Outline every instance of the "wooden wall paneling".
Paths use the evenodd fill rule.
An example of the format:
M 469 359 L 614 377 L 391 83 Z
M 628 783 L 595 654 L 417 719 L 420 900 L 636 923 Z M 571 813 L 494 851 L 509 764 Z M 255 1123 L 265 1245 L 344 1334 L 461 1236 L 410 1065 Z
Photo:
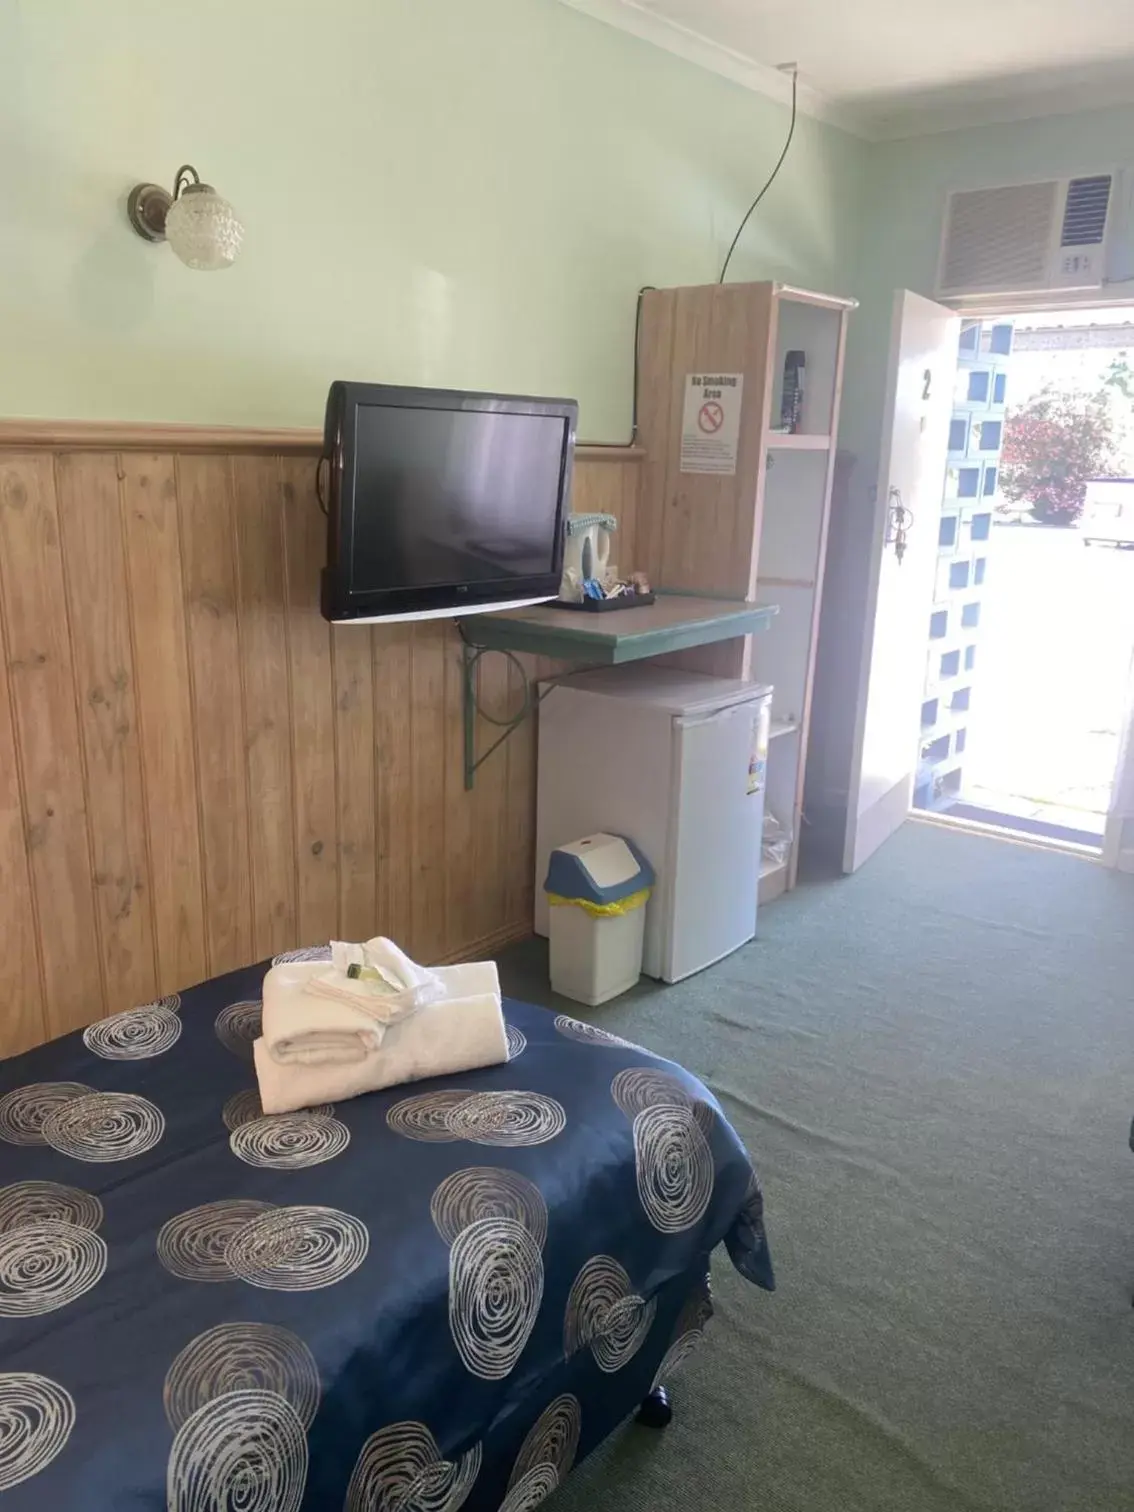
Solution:
M 684 493 L 685 475 L 681 473 L 679 464 L 684 398 L 684 381 L 691 360 L 695 360 L 690 347 L 697 332 L 691 328 L 691 309 L 688 300 L 681 300 L 681 289 L 673 292 L 671 339 L 669 355 L 671 366 L 662 390 L 666 397 L 667 410 L 663 429 L 666 439 L 662 488 L 664 507 L 661 513 L 658 549 L 657 586 L 684 588 L 691 573 L 696 581 L 696 563 L 682 560 L 680 549 L 673 544 L 676 531 L 680 543 L 688 533 L 689 505 Z
M 405 946 L 411 936 L 413 917 L 413 890 L 411 801 L 412 795 L 413 742 L 410 714 L 412 624 L 393 624 L 372 628 L 373 694 L 375 737 L 376 811 L 376 844 L 375 849 L 377 930 Z
M 731 558 L 736 575 L 729 578 L 729 592 L 735 586 L 739 597 L 756 598 L 759 545 L 761 539 L 767 455 L 766 441 L 777 358 L 777 339 L 780 303 L 767 285 L 757 285 L 742 306 L 744 321 L 723 302 L 715 308 L 712 340 L 728 347 L 728 363 L 743 362 L 745 387 L 740 446 L 732 510 Z
M 119 494 L 118 460 L 114 453 L 73 454 L 57 458 L 56 476 L 62 552 L 83 757 L 96 917 L 107 1008 L 116 1013 L 154 999 L 157 984 L 150 876 L 126 567 Z
M 646 456 L 639 468 L 635 545 L 639 568 L 647 573 L 653 586 L 661 586 L 663 523 L 671 504 L 668 473 L 671 425 L 675 406 L 676 378 L 673 373 L 673 353 L 676 289 L 649 291 L 644 296 L 639 364 L 638 401 L 639 428 Z
M 764 453 L 762 421 L 767 401 L 767 379 L 774 342 L 774 305 L 769 284 L 712 286 L 678 290 L 675 316 L 667 487 L 670 504 L 664 518 L 661 573 L 663 585 L 744 598 L 754 580 L 753 546 L 757 533 Z M 686 374 L 708 372 L 744 373 L 743 410 L 736 476 L 680 473 L 680 436 Z
M 287 458 L 280 462 L 284 513 L 287 608 L 292 697 L 292 743 L 297 871 L 297 934 L 303 945 L 325 943 L 338 934 L 339 890 L 337 843 L 336 740 L 330 630 L 319 609 L 319 574 L 326 555 L 326 525 L 314 492 L 314 465 L 305 458 Z
M 704 551 L 700 567 L 706 581 L 720 584 L 715 590 L 744 598 L 756 598 L 757 554 L 761 535 L 766 454 L 764 440 L 771 391 L 771 373 L 776 343 L 777 303 L 768 284 L 737 288 L 735 300 L 717 297 L 712 302 L 706 346 L 699 359 L 708 366 L 710 351 L 726 353 L 718 368 L 723 372 L 743 371 L 745 376 L 740 444 L 736 477 L 719 480 L 725 485 L 716 496 L 712 526 L 696 535 Z M 701 649 L 697 670 L 723 677 L 751 676 L 752 637 L 748 635 Z
M 207 977 L 207 968 L 194 717 L 191 694 L 174 458 L 155 454 L 121 454 L 118 465 L 140 749 L 151 874 L 151 898 L 157 958 L 157 994 L 167 994 Z
M 253 958 L 264 958 L 293 946 L 296 936 L 296 872 L 291 740 L 292 719 L 284 556 L 282 491 L 275 459 L 239 456 L 231 458 L 236 554 L 236 573 L 244 710 L 244 735 L 248 796 L 248 826 Z
M 657 659 L 658 665 L 724 678 L 736 678 L 750 676 L 747 654 L 748 644 L 747 636 L 733 639 L 670 654 Z
M 477 815 L 474 882 L 471 901 L 474 939 L 486 939 L 495 935 L 511 921 L 508 915 L 507 856 L 508 773 L 507 746 L 522 732 L 516 731 L 487 760 L 477 773 L 476 784 Z M 480 659 L 478 695 L 481 707 L 496 719 L 506 719 L 513 710 L 509 702 L 509 659 L 500 653 L 490 652 Z M 503 732 L 496 724 L 480 720 L 480 747 L 485 750 Z
M 535 841 L 534 826 L 538 710 L 506 741 L 506 802 L 504 827 L 505 881 L 505 914 L 507 919 L 530 928 L 533 916 L 533 874 Z M 510 710 L 521 708 L 526 680 L 535 675 L 536 658 L 519 657 L 520 666 L 508 661 L 508 697 Z
M 623 575 L 627 575 L 633 571 L 646 570 L 639 560 L 642 550 L 639 540 L 639 509 L 642 473 L 639 465 L 624 465 L 618 469 L 621 498 L 619 506 L 615 511 L 619 519 L 618 561 Z
M 177 459 L 177 483 L 196 752 L 208 969 L 211 975 L 233 970 L 256 959 L 253 939 L 249 813 L 236 575 L 232 484 L 228 457 L 195 454 Z
M 0 1057 L 15 1054 L 41 1043 L 48 1035 L 38 951 L 38 934 L 26 840 L 25 821 L 9 683 L 9 657 L 2 614 L 0 617 L 0 898 L 3 904 L 4 933 L 0 964 Z M 6 481 L 0 464 L 0 515 L 5 508 L 4 493 Z
M 638 533 L 656 555 L 653 580 L 665 588 L 742 598 L 755 593 L 755 558 L 763 484 L 764 432 L 770 395 L 770 375 L 775 343 L 776 303 L 770 283 L 685 288 L 648 295 L 643 314 L 643 338 L 639 408 L 647 460 L 639 494 Z M 738 467 L 735 476 L 680 472 L 681 435 L 687 375 L 708 372 L 740 372 L 744 378 Z M 723 676 L 745 675 L 750 663 L 750 638 L 741 638 L 667 658 L 674 665 Z
M 378 933 L 377 879 L 375 861 L 376 829 L 376 792 L 374 680 L 371 632 L 367 626 L 334 626 L 331 631 L 337 759 L 339 926 L 342 939 L 366 940 Z
M 614 516 L 619 523 L 611 544 L 611 560 L 625 574 L 638 567 L 637 520 L 638 487 L 640 468 L 638 464 L 613 459 L 607 462 L 582 466 L 576 469 L 571 505 L 574 514 L 605 513 Z
M 10 941 L 0 960 L 0 1053 L 17 1051 L 104 1014 L 296 945 L 386 932 L 426 960 L 490 953 L 531 926 L 536 722 L 528 721 L 481 768 L 471 795 L 463 787 L 460 643 L 448 623 L 330 628 L 318 613 L 318 572 L 324 553 L 324 524 L 314 497 L 312 460 L 299 445 L 273 454 L 262 437 L 211 452 L 195 432 L 163 451 L 115 427 L 63 428 L 53 452 L 47 432 L 22 451 L 0 432 L 0 877 Z M 641 565 L 631 542 L 640 517 L 637 458 L 605 454 L 579 461 L 577 502 L 619 517 L 619 564 Z M 524 680 L 513 663 L 492 654 L 481 663 L 480 699 L 497 714 L 520 707 Z M 478 749 L 485 751 L 499 731 L 486 721 L 478 727 Z M 533 676 L 564 668 L 527 658 Z
M 411 952 L 426 962 L 437 960 L 446 953 L 447 933 L 446 908 L 446 870 L 451 861 L 447 851 L 445 794 L 446 770 L 445 657 L 458 655 L 457 638 L 452 626 L 443 621 L 420 621 L 411 625 L 411 668 L 409 709 L 412 741 L 410 850 L 406 872 L 412 874 L 412 897 Z
M 459 640 L 444 659 L 444 680 L 445 844 L 448 864 L 444 881 L 447 930 L 452 938 L 471 941 L 480 937 L 475 901 L 477 881 L 477 840 L 481 824 L 484 792 L 482 778 L 485 768 L 477 772 L 471 793 L 464 788 L 463 657 Z M 476 747 L 478 755 L 487 745 L 489 727 L 478 717 L 476 723 Z M 485 657 L 481 657 L 475 673 L 478 688 Z
M 50 456 L 13 456 L 0 458 L 0 587 L 27 828 L 26 841 L 33 885 L 49 1032 L 57 1035 L 100 1016 L 106 1011 L 94 910 L 92 872 L 74 684 L 74 671 L 69 637 L 53 463 Z

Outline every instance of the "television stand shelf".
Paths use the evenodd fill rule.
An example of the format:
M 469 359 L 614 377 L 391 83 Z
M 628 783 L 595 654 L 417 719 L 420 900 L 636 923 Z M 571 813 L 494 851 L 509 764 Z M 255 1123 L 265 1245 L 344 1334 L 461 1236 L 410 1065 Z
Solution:
M 589 670 L 693 648 L 765 630 L 779 610 L 776 605 L 673 593 L 659 594 L 655 604 L 613 615 L 592 617 L 546 605 L 479 616 L 457 621 L 464 646 L 463 715 L 465 788 L 472 789 L 476 770 L 533 711 L 539 700 L 526 673 L 524 704 L 512 720 L 493 720 L 503 732 L 478 758 L 476 754 L 476 667 L 480 657 L 490 650 L 513 656 L 522 653 L 585 664 Z
M 607 666 L 692 648 L 766 629 L 777 612 L 777 605 L 660 592 L 654 604 L 613 615 L 592 618 L 548 605 L 474 617 L 460 622 L 464 642 L 480 649 L 536 654 L 558 659 L 585 660 L 593 666 Z

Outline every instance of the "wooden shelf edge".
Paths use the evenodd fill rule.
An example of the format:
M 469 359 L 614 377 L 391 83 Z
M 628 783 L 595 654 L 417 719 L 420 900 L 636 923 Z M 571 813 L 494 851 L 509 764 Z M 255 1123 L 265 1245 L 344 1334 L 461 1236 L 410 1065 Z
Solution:
M 605 616 L 572 615 L 553 608 L 476 616 L 464 621 L 466 642 L 482 649 L 542 655 L 557 660 L 585 662 L 594 667 L 617 665 L 742 637 L 765 630 L 778 611 L 776 606 L 744 601 L 713 601 L 714 616 L 688 619 L 661 626 L 634 620 L 635 614 L 649 614 L 649 609 Z M 573 622 L 567 626 L 561 622 L 568 618 Z
M 798 732 L 800 725 L 798 721 L 792 720 L 772 720 L 769 731 L 769 740 L 774 740 Z
M 810 290 L 784 283 L 775 282 L 772 287 L 776 296 L 791 301 L 810 304 L 840 312 L 856 310 L 859 306 L 859 302 L 855 297 L 830 295 L 817 291 Z

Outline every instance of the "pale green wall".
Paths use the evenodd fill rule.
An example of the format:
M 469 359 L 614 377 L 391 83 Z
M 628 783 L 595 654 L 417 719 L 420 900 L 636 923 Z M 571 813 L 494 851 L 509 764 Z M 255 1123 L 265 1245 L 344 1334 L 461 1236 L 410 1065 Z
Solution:
M 711 281 L 740 215 L 777 155 L 787 123 L 785 109 L 549 0 L 199 0 L 189 7 L 145 0 L 0 0 L 0 414 L 317 425 L 329 381 L 340 378 L 572 394 L 582 400 L 582 434 L 615 440 L 628 429 L 633 308 L 638 285 Z M 847 292 L 867 150 L 861 142 L 801 119 L 788 167 L 751 224 L 731 276 L 775 277 Z M 166 180 L 188 159 L 234 203 L 248 226 L 245 252 L 231 271 L 198 275 L 132 235 L 122 213 L 133 180 Z
M 933 298 L 941 226 L 947 191 L 1134 165 L 1134 107 L 1056 116 L 877 144 L 869 149 L 860 252 L 853 281 L 862 304 L 852 321 L 847 356 L 840 442 L 847 470 L 847 487 L 836 497 L 821 634 L 808 779 L 812 808 L 841 805 L 846 798 L 866 610 L 865 597 L 879 501 L 875 499 L 894 291 L 904 287 Z M 1134 272 L 1130 203 L 1120 206 L 1120 273 Z M 1096 303 L 1134 297 L 1133 282 L 1090 298 Z

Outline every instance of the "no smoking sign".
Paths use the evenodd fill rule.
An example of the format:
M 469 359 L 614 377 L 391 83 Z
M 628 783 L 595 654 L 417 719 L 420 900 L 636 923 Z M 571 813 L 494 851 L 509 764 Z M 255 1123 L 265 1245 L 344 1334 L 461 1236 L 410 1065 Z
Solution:
M 704 434 L 714 435 L 720 431 L 724 423 L 725 415 L 724 410 L 718 401 L 709 401 L 702 405 L 698 415 L 698 427 Z
M 680 472 L 724 475 L 734 475 L 737 470 L 743 390 L 743 374 L 690 374 L 686 376 L 680 459 Z

